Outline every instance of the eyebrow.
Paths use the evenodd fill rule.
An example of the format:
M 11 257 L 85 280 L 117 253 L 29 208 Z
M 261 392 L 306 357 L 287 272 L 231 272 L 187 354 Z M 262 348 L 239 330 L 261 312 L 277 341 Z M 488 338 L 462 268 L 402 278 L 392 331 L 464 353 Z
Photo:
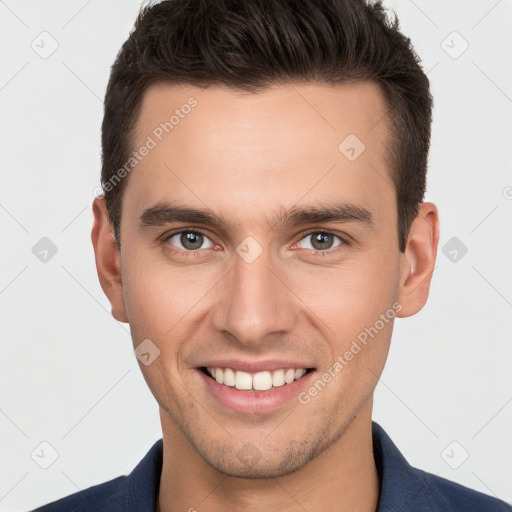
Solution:
M 369 226 L 373 226 L 373 220 L 371 212 L 362 206 L 350 203 L 339 203 L 335 204 L 305 206 L 300 208 L 294 207 L 288 210 L 283 209 L 272 216 L 268 223 L 271 229 L 283 227 L 294 227 L 307 224 L 317 224 L 333 222 L 342 223 L 354 222 Z M 160 201 L 143 212 L 139 218 L 139 230 L 152 227 L 158 227 L 177 222 L 195 224 L 201 224 L 222 229 L 229 230 L 231 225 L 227 218 L 207 208 L 193 208 L 166 201 Z

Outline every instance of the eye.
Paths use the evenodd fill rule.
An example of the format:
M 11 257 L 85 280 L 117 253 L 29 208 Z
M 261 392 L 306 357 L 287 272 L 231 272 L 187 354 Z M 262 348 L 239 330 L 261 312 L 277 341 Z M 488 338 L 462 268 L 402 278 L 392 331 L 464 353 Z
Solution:
M 340 246 L 344 241 L 338 236 L 333 233 L 325 231 L 318 231 L 314 232 L 311 232 L 301 239 L 299 245 L 300 247 L 301 242 L 306 241 L 306 247 L 302 246 L 302 248 L 325 252 L 326 250 L 334 248 Z M 338 242 L 336 243 L 335 239 L 338 239 Z
M 187 251 L 194 251 L 200 249 L 207 249 L 212 248 L 215 246 L 211 240 L 199 231 L 193 230 L 185 230 L 172 234 L 166 238 L 166 241 L 179 249 Z M 207 247 L 202 247 L 205 242 L 207 243 Z

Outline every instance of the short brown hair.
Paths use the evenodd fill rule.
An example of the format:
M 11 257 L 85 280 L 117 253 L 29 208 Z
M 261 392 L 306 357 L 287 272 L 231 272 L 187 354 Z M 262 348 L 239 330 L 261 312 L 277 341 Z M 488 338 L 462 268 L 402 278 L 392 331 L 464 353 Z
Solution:
M 165 0 L 160 3 L 142 8 L 134 27 L 115 60 L 106 93 L 102 133 L 102 184 L 108 212 L 119 249 L 122 194 L 128 175 L 114 186 L 105 186 L 126 163 L 130 156 L 135 126 L 144 92 L 154 83 L 187 84 L 203 87 L 221 85 L 256 93 L 270 86 L 294 81 L 329 84 L 368 81 L 378 84 L 386 99 L 391 131 L 388 159 L 397 199 L 399 250 L 404 252 L 410 226 L 417 214 L 425 192 L 427 164 L 432 116 L 432 99 L 427 78 L 409 39 L 400 32 L 396 14 L 392 20 L 380 3 L 361 0 Z

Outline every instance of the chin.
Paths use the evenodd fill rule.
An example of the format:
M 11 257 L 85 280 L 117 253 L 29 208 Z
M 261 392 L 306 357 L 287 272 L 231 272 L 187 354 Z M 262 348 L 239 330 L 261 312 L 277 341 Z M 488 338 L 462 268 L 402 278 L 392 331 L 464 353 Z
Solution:
M 324 450 L 326 446 L 320 446 L 318 442 L 313 445 L 305 442 L 289 441 L 288 447 L 267 445 L 259 447 L 251 442 L 247 442 L 237 449 L 231 444 L 221 447 L 217 447 L 216 451 L 202 449 L 202 447 L 194 446 L 195 450 L 204 461 L 220 473 L 232 477 L 250 479 L 270 479 L 287 475 L 298 471 Z

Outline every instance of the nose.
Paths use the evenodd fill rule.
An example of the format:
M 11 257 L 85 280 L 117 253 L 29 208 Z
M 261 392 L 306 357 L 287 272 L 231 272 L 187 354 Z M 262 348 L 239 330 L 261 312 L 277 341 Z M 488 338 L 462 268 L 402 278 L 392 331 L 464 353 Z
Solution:
M 248 345 L 261 345 L 272 335 L 283 335 L 292 331 L 297 321 L 299 313 L 299 300 L 287 284 L 282 268 L 277 265 L 273 265 L 268 251 L 264 251 L 255 261 L 249 263 L 237 255 L 234 256 L 234 263 L 218 290 L 220 297 L 213 312 L 213 326 L 217 331 L 230 334 L 241 344 Z

